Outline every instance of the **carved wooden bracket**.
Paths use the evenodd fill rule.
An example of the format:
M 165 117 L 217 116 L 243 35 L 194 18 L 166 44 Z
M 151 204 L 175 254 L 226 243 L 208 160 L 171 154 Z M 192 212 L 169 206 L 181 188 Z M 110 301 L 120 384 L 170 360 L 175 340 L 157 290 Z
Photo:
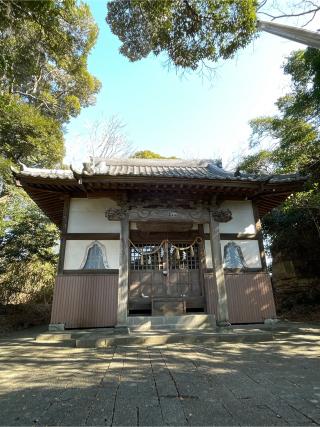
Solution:
M 221 223 L 229 222 L 232 218 L 232 213 L 229 209 L 217 208 L 211 208 L 210 210 L 210 214 L 216 222 L 223 222 Z
M 134 208 L 130 209 L 124 208 L 110 208 L 106 210 L 105 216 L 110 221 L 119 221 L 128 216 L 129 221 L 139 222 L 156 221 L 161 222 L 179 223 L 183 222 L 190 223 L 196 223 L 200 224 L 209 222 L 209 213 L 216 222 L 227 222 L 232 219 L 232 215 L 230 209 L 215 208 L 211 208 L 210 211 L 203 209 L 189 209 L 175 208 L 177 209 L 159 208 L 154 209 L 146 208 Z
M 127 216 L 127 209 L 119 208 L 110 208 L 106 210 L 105 214 L 106 218 L 110 221 L 119 221 L 123 219 Z
M 128 211 L 129 220 L 137 222 L 142 222 L 149 221 L 177 223 L 185 222 L 193 224 L 194 223 L 207 223 L 209 220 L 209 214 L 207 210 L 203 209 L 194 209 L 172 208 L 164 208 L 160 207 L 158 208 L 133 208 Z

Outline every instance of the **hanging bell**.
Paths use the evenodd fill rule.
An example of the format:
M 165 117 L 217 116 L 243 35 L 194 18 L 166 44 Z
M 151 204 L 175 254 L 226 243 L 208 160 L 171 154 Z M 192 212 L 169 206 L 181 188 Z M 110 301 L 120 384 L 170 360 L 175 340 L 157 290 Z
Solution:
M 191 257 L 194 257 L 195 256 L 194 251 L 194 249 L 192 245 L 190 248 L 190 253 Z

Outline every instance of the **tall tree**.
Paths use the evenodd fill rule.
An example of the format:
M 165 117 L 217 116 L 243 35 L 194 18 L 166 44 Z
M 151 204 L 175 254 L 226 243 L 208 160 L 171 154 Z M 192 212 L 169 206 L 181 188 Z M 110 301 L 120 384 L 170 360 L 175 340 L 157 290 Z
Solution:
M 133 154 L 132 157 L 132 158 L 149 159 L 177 159 L 177 157 L 173 156 L 169 157 L 165 157 L 159 154 L 149 150 L 141 150 L 143 151 L 138 151 Z
M 56 243 L 58 235 L 57 230 L 30 199 L 22 191 L 15 188 L 9 167 L 22 162 L 35 167 L 55 167 L 62 164 L 64 153 L 63 126 L 70 118 L 78 115 L 81 108 L 91 105 L 100 87 L 99 81 L 88 72 L 87 65 L 88 56 L 97 38 L 98 28 L 94 22 L 88 6 L 75 0 L 50 0 L 36 1 L 0 0 L 0 286 L 2 302 L 7 302 L 18 292 L 26 290 L 26 286 L 35 286 L 40 289 L 52 288 L 55 265 L 57 257 L 53 248 Z
M 196 69 L 207 61 L 216 62 L 219 58 L 226 59 L 230 58 L 240 49 L 246 47 L 259 33 L 258 17 L 267 15 L 273 20 L 281 18 L 296 17 L 305 17 L 307 22 L 313 19 L 320 10 L 319 0 L 294 2 L 294 7 L 288 6 L 283 12 L 283 3 L 279 6 L 277 2 L 270 0 L 164 0 L 159 1 L 149 0 L 113 0 L 108 3 L 107 22 L 110 26 L 113 33 L 118 36 L 122 44 L 119 51 L 132 61 L 139 60 L 148 56 L 151 52 L 158 56 L 162 51 L 168 55 L 169 61 L 178 67 Z
M 49 166 L 61 161 L 64 153 L 62 125 L 79 114 L 81 107 L 86 107 L 94 102 L 94 96 L 100 88 L 100 82 L 87 71 L 87 57 L 97 38 L 98 30 L 87 5 L 71 0 L 63 0 L 27 1 L 1 0 L 0 5 L 0 152 L 1 157 L 13 162 L 21 161 L 34 165 Z
M 320 99 L 320 51 L 315 49 L 293 52 L 287 60 L 284 66 L 284 72 L 291 77 L 291 92 L 277 100 L 278 114 L 270 117 L 261 117 L 251 121 L 252 133 L 250 144 L 254 152 L 242 160 L 239 166 L 239 170 L 255 173 L 286 173 L 298 171 L 308 177 L 305 190 L 290 197 L 281 208 L 273 211 L 263 219 L 264 229 L 273 257 L 281 252 L 283 258 L 293 260 L 299 267 L 301 275 L 307 276 L 320 277 L 319 261 L 320 253 L 320 125 L 319 117 Z
M 135 61 L 145 57 L 152 52 L 157 55 L 163 51 L 167 52 L 170 59 L 176 66 L 185 67 L 196 69 L 201 61 L 208 60 L 215 61 L 220 57 L 225 59 L 231 57 L 239 48 L 244 47 L 252 40 L 256 31 L 256 14 L 257 0 L 225 0 L 221 1 L 213 0 L 167 0 L 161 1 L 145 0 L 112 1 L 108 3 L 107 23 L 111 26 L 112 32 L 118 36 L 122 43 L 120 51 L 131 60 Z

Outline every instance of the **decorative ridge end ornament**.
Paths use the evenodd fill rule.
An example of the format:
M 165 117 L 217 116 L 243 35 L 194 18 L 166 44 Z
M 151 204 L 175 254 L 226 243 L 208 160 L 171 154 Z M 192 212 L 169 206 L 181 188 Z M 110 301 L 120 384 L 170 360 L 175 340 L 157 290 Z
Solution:
M 75 179 L 78 180 L 79 180 L 79 179 L 81 176 L 81 171 L 77 170 L 76 171 L 76 167 L 75 169 L 71 163 L 69 166 L 69 167 L 72 172 Z
M 105 217 L 110 221 L 119 221 L 126 218 L 128 212 L 126 208 L 108 208 L 105 213 Z
M 94 173 L 95 171 L 93 162 L 91 161 L 92 162 L 87 162 L 83 163 L 83 168 L 82 173 L 85 175 L 94 175 Z
M 16 177 L 17 173 L 18 175 L 20 171 L 16 168 L 14 166 L 10 165 L 10 169 L 14 177 Z
M 229 210 L 231 209 L 215 208 L 210 208 L 210 214 L 216 222 L 223 222 L 221 223 L 229 222 L 232 218 L 232 212 Z
M 29 169 L 26 165 L 19 160 L 18 161 L 19 166 L 20 164 L 21 170 L 21 171 L 25 171 Z

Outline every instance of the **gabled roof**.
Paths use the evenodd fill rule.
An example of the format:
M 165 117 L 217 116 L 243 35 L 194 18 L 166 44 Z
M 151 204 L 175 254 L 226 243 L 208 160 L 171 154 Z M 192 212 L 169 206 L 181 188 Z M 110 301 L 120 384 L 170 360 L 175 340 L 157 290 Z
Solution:
M 119 176 L 126 177 L 142 177 L 196 179 L 234 181 L 244 181 L 269 182 L 271 183 L 289 181 L 305 180 L 305 177 L 298 174 L 268 175 L 244 174 L 237 174 L 225 170 L 212 160 L 199 160 L 153 159 L 118 159 L 92 158 L 91 162 L 83 163 L 83 168 L 57 169 L 40 169 L 24 167 L 18 176 L 58 179 L 79 179 L 79 177 L 97 177 L 101 176 L 108 177 L 115 177 Z
M 84 163 L 82 168 L 56 169 L 42 169 L 23 167 L 21 171 L 13 171 L 14 175 L 19 183 L 53 222 L 60 226 L 62 222 L 64 199 L 65 195 L 73 197 L 118 197 L 119 193 L 127 192 L 131 199 L 142 198 L 166 198 L 171 197 L 175 200 L 209 201 L 213 195 L 217 195 L 223 199 L 252 200 L 256 201 L 261 216 L 280 204 L 289 195 L 301 189 L 307 178 L 298 174 L 270 175 L 260 175 L 235 173 L 224 170 L 216 161 L 206 159 L 202 160 L 145 159 L 118 159 L 92 158 L 90 162 Z

